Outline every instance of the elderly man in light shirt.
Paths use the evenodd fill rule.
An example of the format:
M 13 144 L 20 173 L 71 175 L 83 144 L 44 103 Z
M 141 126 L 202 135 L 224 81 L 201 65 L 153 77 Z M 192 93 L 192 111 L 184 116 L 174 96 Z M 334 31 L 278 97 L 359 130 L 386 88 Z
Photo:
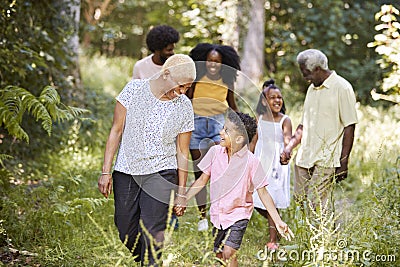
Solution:
M 295 180 L 294 195 L 297 201 L 303 201 L 309 198 L 314 207 L 321 206 L 323 210 L 333 210 L 332 191 L 334 183 L 342 181 L 347 177 L 349 156 L 353 145 L 355 125 L 358 121 L 356 110 L 356 98 L 351 84 L 346 80 L 328 68 L 328 59 L 321 51 L 314 49 L 308 49 L 298 54 L 297 61 L 304 78 L 311 83 L 306 94 L 302 119 L 290 141 L 282 153 L 281 158 L 281 164 L 287 164 L 292 154 L 292 150 L 301 142 L 295 161 Z

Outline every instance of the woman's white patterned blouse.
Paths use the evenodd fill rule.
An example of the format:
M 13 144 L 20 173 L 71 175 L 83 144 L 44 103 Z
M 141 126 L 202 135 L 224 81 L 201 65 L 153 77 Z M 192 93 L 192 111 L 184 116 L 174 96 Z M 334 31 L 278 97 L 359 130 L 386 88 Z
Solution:
M 156 98 L 150 90 L 149 80 L 137 80 L 135 79 L 130 81 L 116 98 L 126 109 L 126 114 L 125 125 L 119 149 L 114 168 L 114 170 L 133 175 L 141 175 L 153 173 L 167 169 L 177 169 L 176 148 L 176 138 L 178 134 L 193 131 L 194 127 L 193 109 L 190 101 L 184 94 L 169 101 L 162 101 Z

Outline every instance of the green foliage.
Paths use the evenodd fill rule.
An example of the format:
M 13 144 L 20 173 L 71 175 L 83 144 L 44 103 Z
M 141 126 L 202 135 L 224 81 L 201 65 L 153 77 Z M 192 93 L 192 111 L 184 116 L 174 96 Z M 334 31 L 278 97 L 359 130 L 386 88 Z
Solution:
M 298 69 L 296 57 L 300 51 L 310 48 L 320 49 L 328 56 L 330 68 L 335 70 L 351 82 L 356 92 L 357 99 L 366 104 L 371 100 L 369 92 L 380 78 L 381 71 L 375 66 L 376 55 L 366 47 L 373 33 L 373 26 L 374 22 L 371 10 L 379 9 L 378 1 L 341 1 L 333 0 L 305 1 L 299 0 L 293 1 L 287 0 L 283 1 L 267 1 L 266 12 L 268 20 L 266 21 L 265 54 L 265 62 L 268 76 L 276 79 L 283 88 L 287 88 L 291 103 L 293 104 L 303 98 L 303 94 L 297 92 L 306 92 L 307 85 Z
M 383 72 L 375 63 L 379 56 L 366 46 L 374 34 L 375 21 L 373 16 L 385 1 L 359 0 L 354 1 L 324 0 L 310 1 L 296 0 L 265 1 L 266 15 L 265 38 L 265 62 L 266 78 L 274 77 L 281 86 L 286 88 L 292 104 L 302 99 L 306 88 L 306 84 L 299 71 L 295 61 L 297 53 L 308 48 L 319 48 L 327 54 L 331 67 L 351 82 L 356 92 L 358 100 L 365 104 L 371 102 L 370 90 L 378 85 Z M 242 40 L 247 30 L 250 6 L 250 2 L 233 0 L 226 1 L 170 1 L 164 0 L 138 1 L 126 0 L 114 4 L 113 16 L 102 17 L 96 25 L 88 25 L 82 20 L 82 36 L 90 34 L 92 54 L 98 51 L 111 56 L 123 55 L 140 58 L 148 54 L 145 42 L 145 36 L 151 26 L 161 24 L 169 24 L 177 29 L 182 35 L 176 51 L 186 53 L 199 42 L 224 43 L 229 42 L 234 36 L 239 35 L 238 51 L 242 53 Z
M 81 15 L 81 24 L 80 33 L 85 49 L 92 55 L 98 52 L 111 56 L 127 56 L 136 58 L 140 58 L 148 54 L 145 38 L 150 27 L 161 24 L 169 24 L 178 30 L 181 34 L 181 39 L 177 47 L 177 51 L 188 53 L 198 42 L 203 41 L 219 43 L 224 32 L 221 25 L 226 17 L 223 12 L 227 5 L 230 1 L 176 1 L 160 0 L 140 1 L 126 0 L 113 3 L 112 8 L 112 16 L 103 16 L 98 20 L 96 24 L 90 24 L 85 21 L 85 17 Z M 82 13 L 87 12 L 87 7 L 84 3 L 82 6 Z
M 90 56 L 87 54 L 80 55 L 80 65 L 82 70 L 82 80 L 85 85 L 89 87 L 87 94 L 88 99 L 87 104 L 91 109 L 95 108 L 99 109 L 103 108 L 108 110 L 110 108 L 103 104 L 98 104 L 92 102 L 96 100 L 96 97 L 104 97 L 102 96 L 115 97 L 132 77 L 132 72 L 135 61 L 133 58 L 125 57 L 108 57 L 104 55 L 97 54 Z M 105 109 L 101 112 L 94 112 L 97 114 L 106 114 Z M 96 94 L 91 98 L 90 94 Z
M 9 155 L 4 154 L 0 154 L 0 164 L 3 168 L 4 167 L 4 163 L 3 161 L 7 159 L 11 159 L 12 157 Z
M 75 176 L 65 176 L 66 179 L 62 179 L 53 177 L 47 180 L 41 180 L 39 184 L 34 184 L 23 186 L 15 186 L 7 190 L 7 195 L 0 200 L 1 219 L 5 219 L 3 226 L 7 231 L 10 247 L 17 246 L 19 250 L 35 251 L 36 246 L 42 247 L 40 255 L 33 261 L 49 266 L 60 266 L 63 261 L 65 265 L 74 266 L 80 266 L 80 262 L 79 255 L 86 254 L 79 250 L 85 246 L 85 235 L 88 233 L 97 234 L 97 229 L 88 227 L 90 223 L 87 215 L 93 212 L 93 207 L 104 206 L 105 199 L 98 198 L 97 192 L 92 190 L 96 178 L 89 173 L 83 174 L 85 179 Z M 65 244 L 70 242 L 70 246 L 77 247 L 74 250 L 66 249 Z M 77 262 L 72 265 L 66 263 L 71 260 Z M 96 214 L 95 219 L 100 218 Z M 91 258 L 89 254 L 84 256 Z M 78 237 L 82 240 L 78 242 Z M 50 224 L 54 226 L 49 228 Z
M 12 169 L 14 163 L 18 164 L 20 160 L 28 160 L 42 153 L 46 153 L 48 149 L 55 149 L 59 143 L 60 137 L 67 132 L 65 122 L 70 121 L 81 116 L 86 110 L 71 106 L 79 101 L 74 98 L 75 86 L 72 71 L 76 66 L 74 62 L 75 55 L 71 50 L 70 43 L 73 32 L 73 24 L 71 20 L 70 5 L 77 0 L 65 1 L 61 0 L 49 1 L 36 1 L 26 0 L 20 1 L 6 0 L 0 2 L 0 27 L 1 31 L 0 46 L 0 133 L 2 144 L 2 153 L 12 155 L 14 160 L 3 160 L 10 163 L 5 168 Z M 29 142 L 28 147 L 24 141 Z M 47 137 L 52 133 L 52 138 Z
M 0 25 L 2 36 L 0 43 L 0 88 L 10 85 L 25 88 L 33 94 L 38 94 L 46 85 L 54 85 L 65 90 L 71 87 L 68 77 L 69 73 L 66 72 L 72 62 L 72 56 L 68 48 L 68 38 L 71 34 L 73 29 L 68 16 L 66 5 L 63 1 L 31 1 L 27 0 L 21 1 L 7 0 L 0 3 Z
M 50 137 L 52 129 L 52 122 L 55 121 L 71 120 L 87 112 L 87 110 L 79 108 L 64 105 L 60 100 L 60 96 L 54 87 L 48 86 L 43 89 L 39 97 L 35 97 L 32 93 L 23 88 L 14 86 L 7 86 L 0 90 L 0 127 L 3 126 L 11 136 L 18 139 L 22 139 L 29 143 L 29 137 L 28 135 L 21 126 L 23 117 L 26 112 L 33 116 L 38 121 L 40 119 L 42 127 Z
M 233 26 L 237 23 L 238 16 L 239 2 L 235 0 L 227 1 L 220 0 L 216 1 L 209 0 L 203 1 L 198 1 L 193 0 L 189 1 L 176 1 L 172 7 L 176 12 L 178 18 L 183 27 L 179 27 L 179 29 L 182 34 L 182 42 L 183 50 L 188 53 L 191 49 L 199 43 L 204 42 L 228 44 L 232 35 L 237 34 L 236 30 Z
M 374 36 L 375 41 L 368 44 L 369 47 L 375 47 L 375 51 L 383 57 L 377 61 L 381 69 L 385 70 L 384 78 L 381 86 L 381 90 L 384 94 L 393 96 L 391 97 L 382 97 L 387 100 L 397 103 L 399 103 L 400 91 L 400 22 L 397 20 L 400 14 L 398 9 L 392 5 L 383 5 L 380 11 L 375 14 L 375 19 L 381 23 L 374 28 L 381 33 Z M 378 94 L 373 94 L 374 99 L 377 100 L 381 98 Z
M 115 98 L 131 78 L 134 62 L 132 58 L 125 57 L 113 58 L 108 58 L 104 55 L 93 55 L 95 56 L 82 55 L 80 58 L 80 66 L 85 70 L 82 74 L 82 80 L 87 88 L 86 93 L 86 106 L 91 112 L 89 119 L 73 125 L 70 130 L 68 136 L 64 136 L 61 141 L 65 144 L 70 143 L 74 143 L 74 152 L 81 153 L 83 157 L 86 152 L 82 153 L 82 149 L 98 153 L 98 157 L 102 156 L 103 151 L 107 136 L 113 120 L 113 112 L 115 105 Z M 63 153 L 70 153 L 63 148 Z

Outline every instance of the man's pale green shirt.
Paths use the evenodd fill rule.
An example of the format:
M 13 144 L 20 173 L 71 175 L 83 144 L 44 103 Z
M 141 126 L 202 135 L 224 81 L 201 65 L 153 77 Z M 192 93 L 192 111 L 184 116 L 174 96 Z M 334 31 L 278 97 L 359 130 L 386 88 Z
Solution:
M 296 165 L 305 168 L 310 168 L 316 165 L 324 167 L 339 167 L 343 136 L 343 132 L 345 127 L 358 122 L 356 110 L 356 98 L 351 84 L 333 71 L 320 87 L 315 87 L 312 83 L 309 87 L 305 98 L 303 115 L 302 119 L 303 131 L 301 143 L 296 159 Z

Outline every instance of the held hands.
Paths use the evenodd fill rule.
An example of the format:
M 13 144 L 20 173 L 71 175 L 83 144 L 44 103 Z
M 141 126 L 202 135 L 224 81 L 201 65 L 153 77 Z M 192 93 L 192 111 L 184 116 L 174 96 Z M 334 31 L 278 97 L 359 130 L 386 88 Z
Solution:
M 277 231 L 278 231 L 280 235 L 286 239 L 286 240 L 291 241 L 292 238 L 294 238 L 294 235 L 290 228 L 289 228 L 287 224 L 282 221 L 278 224 L 276 224 Z
M 181 216 L 184 215 L 186 209 L 187 203 L 187 199 L 186 195 L 182 194 L 176 194 L 176 197 L 174 203 L 174 211 L 177 216 Z
M 290 160 L 292 155 L 292 151 L 290 150 L 285 148 L 282 152 L 280 156 L 280 162 L 282 165 L 286 165 L 288 164 Z

